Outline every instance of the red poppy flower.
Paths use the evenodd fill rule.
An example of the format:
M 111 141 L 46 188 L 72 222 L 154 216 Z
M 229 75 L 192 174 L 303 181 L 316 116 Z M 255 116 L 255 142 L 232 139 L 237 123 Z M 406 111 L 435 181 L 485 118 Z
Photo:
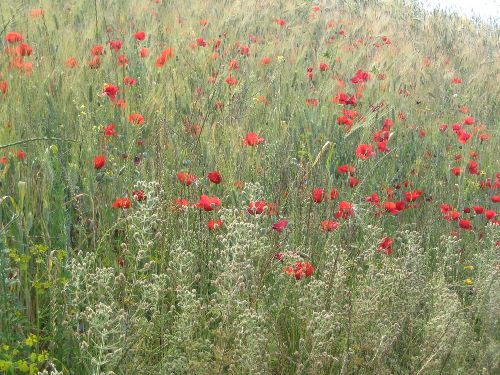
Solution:
M 125 76 L 123 80 L 123 83 L 128 86 L 134 86 L 136 82 L 136 81 L 133 77 L 127 76 Z
M 350 105 L 355 106 L 356 104 L 356 100 L 355 96 L 350 96 L 343 92 L 339 92 L 336 97 L 332 98 L 331 102 L 337 103 L 343 105 Z
M 486 178 L 486 180 L 481 180 L 479 181 L 481 189 L 492 188 L 491 180 L 490 178 Z
M 387 199 L 388 200 L 390 201 L 394 199 L 394 190 L 392 188 L 389 187 L 386 189 Z
M 458 132 L 462 130 L 461 125 L 460 123 L 455 123 L 453 124 L 452 125 L 452 129 L 457 135 L 458 133 Z
M 460 219 L 459 222 L 459 227 L 465 230 L 472 230 L 473 228 L 469 220 L 464 219 Z
M 455 167 L 451 169 L 452 174 L 456 175 L 454 176 L 459 176 L 461 173 L 461 169 L 457 167 Z
M 177 209 L 180 209 L 187 208 L 189 204 L 187 199 L 181 198 L 176 198 L 174 201 L 174 203 Z
M 312 82 L 313 76 L 313 68 L 312 66 L 308 66 L 306 70 L 307 73 L 306 74 L 310 81 L 311 80 Z
M 64 63 L 64 65 L 70 68 L 73 68 L 77 66 L 78 64 L 78 63 L 75 57 L 69 57 Z
M 94 158 L 94 168 L 98 170 L 102 168 L 103 168 L 106 163 L 106 159 L 105 156 L 101 155 L 99 155 Z
M 91 50 L 91 54 L 95 56 L 101 55 L 104 54 L 104 47 L 101 45 L 94 45 Z
M 456 220 L 460 217 L 460 213 L 455 210 L 452 210 L 448 212 L 444 215 L 445 220 L 451 221 Z
M 27 76 L 31 75 L 33 66 L 33 62 L 24 62 L 22 57 L 17 57 L 14 62 L 14 66 L 20 70 Z
M 354 216 L 354 212 L 352 204 L 346 201 L 340 201 L 338 204 L 338 210 L 335 214 L 335 218 L 341 218 L 346 219 L 351 216 Z
M 245 137 L 243 143 L 248 146 L 255 146 L 260 144 L 264 142 L 265 140 L 264 138 L 260 138 L 257 134 L 253 132 L 249 132 Z
M 314 188 L 312 193 L 313 201 L 316 203 L 320 203 L 322 202 L 324 197 L 324 193 L 323 189 L 319 188 Z
M 160 67 L 159 68 L 163 67 L 166 62 L 173 56 L 173 50 L 172 48 L 168 48 L 164 50 L 163 50 L 160 56 L 157 58 L 156 63 L 156 67 Z
M 440 204 L 440 210 L 442 213 L 446 213 L 451 210 L 453 210 L 453 206 L 452 206 L 448 204 L 442 203 L 444 204 Z
M 356 148 L 356 152 L 355 153 L 357 157 L 363 160 L 369 159 L 372 156 L 376 154 L 373 152 L 373 148 L 371 144 L 361 144 Z
M 2 92 L 3 94 L 7 94 L 6 93 L 8 89 L 8 85 L 7 81 L 3 80 L 4 81 L 0 81 L 0 92 Z
M 406 192 L 404 194 L 405 200 L 408 202 L 413 202 L 419 198 L 422 194 L 423 193 L 422 190 L 414 190 L 416 191 Z
M 360 180 L 352 176 L 350 176 L 349 179 L 349 184 L 350 188 L 353 188 L 359 185 L 360 184 Z
M 178 172 L 177 175 L 177 177 L 180 183 L 184 185 L 189 186 L 195 181 L 197 180 L 197 177 L 188 173 L 189 172 Z
M 280 26 L 284 26 L 286 25 L 286 21 L 284 19 L 277 18 L 274 22 Z
M 490 139 L 491 139 L 492 136 L 486 133 L 481 133 L 479 136 L 479 140 L 482 142 L 486 141 Z
M 107 137 L 115 136 L 117 135 L 116 130 L 116 126 L 113 124 L 108 124 L 104 129 L 104 135 Z
M 339 191 L 337 189 L 333 188 L 330 193 L 330 198 L 331 200 L 335 200 L 339 195 Z
M 143 115 L 138 113 L 133 113 L 128 115 L 128 122 L 132 124 L 138 125 L 142 125 L 144 122 L 145 121 Z
M 499 203 L 500 201 L 500 195 L 496 195 L 491 197 L 491 201 L 494 203 Z
M 146 35 L 144 31 L 139 31 L 134 34 L 134 38 L 137 40 L 142 41 L 145 39 Z
M 381 242 L 380 242 L 378 251 L 379 251 L 387 255 L 391 255 L 393 252 L 392 246 L 393 240 L 389 237 L 384 237 Z
M 474 210 L 476 214 L 483 214 L 484 212 L 484 207 L 482 206 L 477 205 L 473 205 L 472 207 Z
M 448 126 L 447 124 L 440 124 L 439 129 L 442 133 L 443 132 L 447 130 Z
M 471 174 L 479 174 L 479 172 L 477 168 L 477 162 L 471 160 L 468 167 L 470 175 Z
M 228 76 L 225 81 L 226 81 L 226 82 L 229 86 L 233 86 L 236 85 L 238 81 L 233 77 L 232 76 Z
M 329 68 L 328 64 L 324 63 L 320 63 L 319 67 L 320 71 L 327 71 Z
M 378 142 L 377 144 L 377 148 L 379 152 L 383 152 L 385 153 L 390 151 L 387 146 L 387 141 L 382 141 L 384 142 Z
M 331 232 L 338 228 L 339 226 L 339 222 L 334 221 L 330 220 L 325 220 L 321 222 L 321 229 L 324 231 Z
M 345 125 L 345 129 L 348 130 L 351 128 L 354 122 L 353 119 L 352 119 L 345 115 L 337 117 L 336 122 L 340 125 Z
M 213 230 L 217 228 L 222 228 L 223 223 L 221 219 L 220 219 L 216 221 L 214 220 L 209 220 L 208 223 L 208 228 L 209 230 Z
M 282 219 L 272 225 L 272 228 L 279 233 L 281 233 L 283 229 L 287 226 L 287 220 L 283 219 Z
M 112 101 L 114 101 L 117 93 L 119 90 L 120 89 L 116 86 L 112 84 L 109 83 L 105 83 L 103 89 L 103 95 L 107 95 L 110 99 Z
M 15 43 L 22 42 L 24 39 L 22 35 L 16 32 L 8 32 L 5 37 L 5 40 L 9 43 Z
M 25 43 L 22 43 L 16 47 L 16 54 L 19 56 L 30 56 L 32 53 L 32 49 L 29 45 Z
M 471 134 L 461 129 L 457 132 L 458 138 L 459 143 L 464 144 L 471 138 Z
M 312 275 L 314 271 L 314 267 L 308 262 L 296 262 L 294 266 L 291 266 L 284 269 L 284 273 L 285 272 L 290 275 L 294 275 L 297 281 L 304 277 L 308 278 Z
M 485 218 L 488 220 L 496 219 L 495 218 L 496 216 L 496 212 L 493 210 L 486 210 L 484 213 Z
M 112 203 L 112 207 L 117 208 L 128 209 L 130 206 L 130 200 L 127 198 L 119 197 L 121 198 L 116 198 L 114 202 Z
M 4 167 L 7 163 L 7 158 L 8 157 L 4 156 L 0 158 L 0 162 Z
M 229 70 L 237 70 L 239 67 L 237 60 L 233 59 L 231 61 L 230 59 L 228 66 L 229 64 Z
M 121 41 L 117 40 L 114 40 L 109 42 L 110 46 L 110 49 L 115 51 L 119 51 L 120 50 L 122 45 Z
M 261 58 L 261 64 L 263 65 L 267 65 L 273 60 L 269 57 L 265 56 Z
M 144 58 L 148 56 L 149 54 L 149 49 L 145 47 L 141 47 L 139 50 L 139 56 L 142 58 Z
M 267 203 L 263 200 L 259 200 L 261 201 L 250 202 L 247 208 L 247 211 L 248 213 L 253 215 L 258 214 L 262 214 L 265 208 L 267 208 Z
M 465 126 L 466 125 L 471 125 L 475 123 L 475 121 L 474 117 L 470 116 L 469 116 L 465 118 L 463 122 Z
M 196 38 L 196 46 L 200 47 L 204 47 L 208 45 L 207 44 L 203 37 L 200 37 Z
M 275 259 L 279 261 L 282 261 L 284 257 L 284 253 L 280 252 L 276 252 L 278 253 L 275 253 L 274 258 Z
M 240 54 L 248 56 L 250 52 L 248 46 L 243 45 L 241 46 L 240 47 Z
M 355 172 L 355 167 L 347 164 L 343 165 L 342 165 L 338 167 L 337 166 L 337 171 L 339 174 L 343 174 L 347 173 L 352 174 Z
M 141 201 L 146 200 L 146 196 L 144 190 L 133 190 L 132 192 L 132 196 L 136 197 L 137 201 Z
M 380 206 L 379 203 L 380 199 L 378 195 L 376 193 L 372 193 L 371 195 L 366 197 L 365 200 L 366 202 L 370 202 L 378 207 Z
M 456 220 L 460 217 L 460 213 L 455 210 L 452 205 L 446 204 L 441 204 L 440 206 L 440 210 L 443 214 L 443 218 L 448 221 Z
M 209 172 L 207 176 L 209 180 L 213 183 L 218 184 L 221 182 L 221 174 L 217 171 L 211 171 L 213 172 Z
M 375 142 L 383 142 L 388 140 L 390 136 L 390 134 L 388 130 L 385 130 L 381 129 L 383 130 L 378 130 L 378 131 L 374 133 L 373 140 Z
M 124 55 L 119 55 L 117 59 L 118 63 L 118 66 L 122 67 L 128 65 L 128 58 Z
M 219 199 L 215 196 L 210 197 L 207 195 L 201 195 L 199 200 L 195 207 L 197 207 L 204 210 L 205 211 L 211 211 L 215 208 L 219 207 L 221 203 Z
M 343 115 L 353 120 L 357 118 L 359 115 L 360 114 L 356 111 L 347 109 L 343 109 L 342 111 Z
M 27 156 L 26 155 L 22 150 L 18 150 L 17 155 L 19 159 L 23 159 Z
M 354 84 L 366 82 L 370 79 L 370 75 L 369 73 L 364 71 L 361 69 L 359 69 L 351 80 L 352 83 Z
M 396 204 L 396 209 L 400 211 L 402 211 L 408 207 L 406 206 L 404 201 L 399 201 L 395 202 Z
M 306 100 L 306 105 L 310 107 L 313 107 L 318 105 L 319 104 L 319 100 L 314 98 L 309 98 L 307 99 Z
M 398 215 L 404 208 L 404 202 L 384 202 L 384 208 L 386 212 L 389 212 L 394 215 Z

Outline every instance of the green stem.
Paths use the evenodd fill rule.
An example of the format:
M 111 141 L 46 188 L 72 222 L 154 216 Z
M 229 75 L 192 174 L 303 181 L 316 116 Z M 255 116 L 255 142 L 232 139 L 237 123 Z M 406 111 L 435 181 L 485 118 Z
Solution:
M 0 149 L 2 149 L 10 147 L 21 144 L 37 141 L 57 141 L 70 142 L 74 142 L 76 143 L 80 141 L 74 140 L 66 139 L 54 137 L 35 137 L 37 138 L 33 138 L 22 140 L 21 140 L 11 143 L 3 145 L 0 145 Z

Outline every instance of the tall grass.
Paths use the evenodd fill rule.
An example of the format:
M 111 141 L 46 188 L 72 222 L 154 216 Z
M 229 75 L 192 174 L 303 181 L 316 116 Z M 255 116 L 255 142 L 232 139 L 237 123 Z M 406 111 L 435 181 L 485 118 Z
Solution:
M 131 374 L 493 374 L 498 371 L 499 237 L 497 214 L 487 218 L 471 206 L 497 211 L 499 176 L 498 110 L 500 94 L 499 27 L 440 12 L 427 13 L 415 3 L 403 1 L 243 1 L 113 0 L 77 1 L 43 0 L 0 2 L 0 27 L 3 45 L 0 62 L 0 136 L 0 262 L 0 373 Z M 5 37 L 11 31 L 20 33 L 33 52 L 21 58 Z M 385 119 L 393 120 L 386 152 L 377 150 L 374 133 L 383 128 Z M 423 195 L 396 212 L 384 208 L 384 202 L 405 201 L 405 193 L 419 189 Z M 459 226 L 459 220 L 444 220 L 440 204 L 448 204 L 473 226 L 471 231 Z M 220 198 L 220 208 L 207 212 L 195 206 L 203 193 Z M 337 120 L 346 108 L 358 112 L 349 132 Z M 105 48 L 98 69 L 89 67 L 92 47 L 100 44 Z M 359 144 L 372 144 L 376 154 L 364 161 L 354 154 Z M 339 174 L 338 166 L 352 165 L 360 185 L 350 188 L 348 174 Z M 356 97 L 356 107 L 332 102 L 340 91 Z M 314 274 L 295 278 L 296 262 L 312 264 Z M 263 200 L 268 203 L 262 214 L 250 215 L 249 203 Z M 339 200 L 352 203 L 352 215 L 338 218 Z M 180 183 L 176 173 L 185 172 L 199 177 L 189 187 Z M 254 147 L 242 143 L 249 131 L 266 140 Z M 130 209 L 114 208 L 112 203 L 121 196 L 131 199 Z M 350 83 L 359 68 L 371 76 L 365 83 Z M 169 47 L 174 51 L 162 67 L 156 66 L 157 57 Z M 460 143 L 453 124 L 458 123 L 472 138 Z M 103 93 L 108 83 L 120 87 L 115 101 Z M 326 198 L 320 203 L 313 202 L 313 188 L 324 188 Z M 206 173 L 216 170 L 223 176 L 220 185 L 208 181 Z M 323 220 L 338 222 L 338 228 L 330 232 L 321 228 Z M 104 168 L 94 168 L 94 158 L 102 154 L 107 159 Z M 144 124 L 131 124 L 129 114 L 142 113 Z M 105 136 L 104 127 L 115 123 L 117 136 Z M 271 226 L 284 218 L 288 224 L 280 233 Z M 374 192 L 380 197 L 380 208 L 365 198 Z M 388 236 L 392 241 L 392 255 L 380 243 Z M 222 227 L 208 228 L 208 221 L 222 219 Z M 121 40 L 121 50 L 112 51 L 110 41 Z M 133 38 L 138 30 L 147 33 L 143 42 Z M 126 55 L 129 64 L 118 66 L 118 55 Z M 134 87 L 123 84 L 126 76 L 136 79 Z M 339 189 L 339 198 L 329 199 L 331 188 Z M 139 201 L 132 191 L 142 190 L 146 199 Z M 149 49 L 148 57 L 139 57 L 141 46 Z M 188 200 L 188 207 L 179 207 L 176 198 Z M 466 116 L 474 117 L 474 125 L 463 124 Z M 234 86 L 225 82 L 228 76 L 238 80 Z M 230 70 L 231 60 L 236 60 L 239 68 Z M 74 57 L 77 65 L 69 67 L 68 58 Z M 477 161 L 477 174 L 469 165 Z M 462 169 L 457 177 L 450 168 Z

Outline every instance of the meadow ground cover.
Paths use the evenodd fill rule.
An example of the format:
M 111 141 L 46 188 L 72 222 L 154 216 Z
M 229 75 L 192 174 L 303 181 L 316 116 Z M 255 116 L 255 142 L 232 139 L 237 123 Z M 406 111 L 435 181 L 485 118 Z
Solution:
M 500 57 L 498 26 L 439 12 L 429 13 L 410 1 L 110 0 L 0 1 L 0 374 L 493 374 L 499 371 L 499 256 L 500 149 L 499 145 Z

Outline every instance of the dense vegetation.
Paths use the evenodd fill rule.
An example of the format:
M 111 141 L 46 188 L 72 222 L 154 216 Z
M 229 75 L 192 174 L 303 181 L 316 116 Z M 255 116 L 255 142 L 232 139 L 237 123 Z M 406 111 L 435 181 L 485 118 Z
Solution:
M 427 13 L 413 2 L 390 1 L 132 0 L 0 1 L 0 158 L 0 374 L 495 374 L 499 369 L 499 230 L 498 209 L 500 181 L 499 148 L 500 56 L 498 26 L 439 12 Z

